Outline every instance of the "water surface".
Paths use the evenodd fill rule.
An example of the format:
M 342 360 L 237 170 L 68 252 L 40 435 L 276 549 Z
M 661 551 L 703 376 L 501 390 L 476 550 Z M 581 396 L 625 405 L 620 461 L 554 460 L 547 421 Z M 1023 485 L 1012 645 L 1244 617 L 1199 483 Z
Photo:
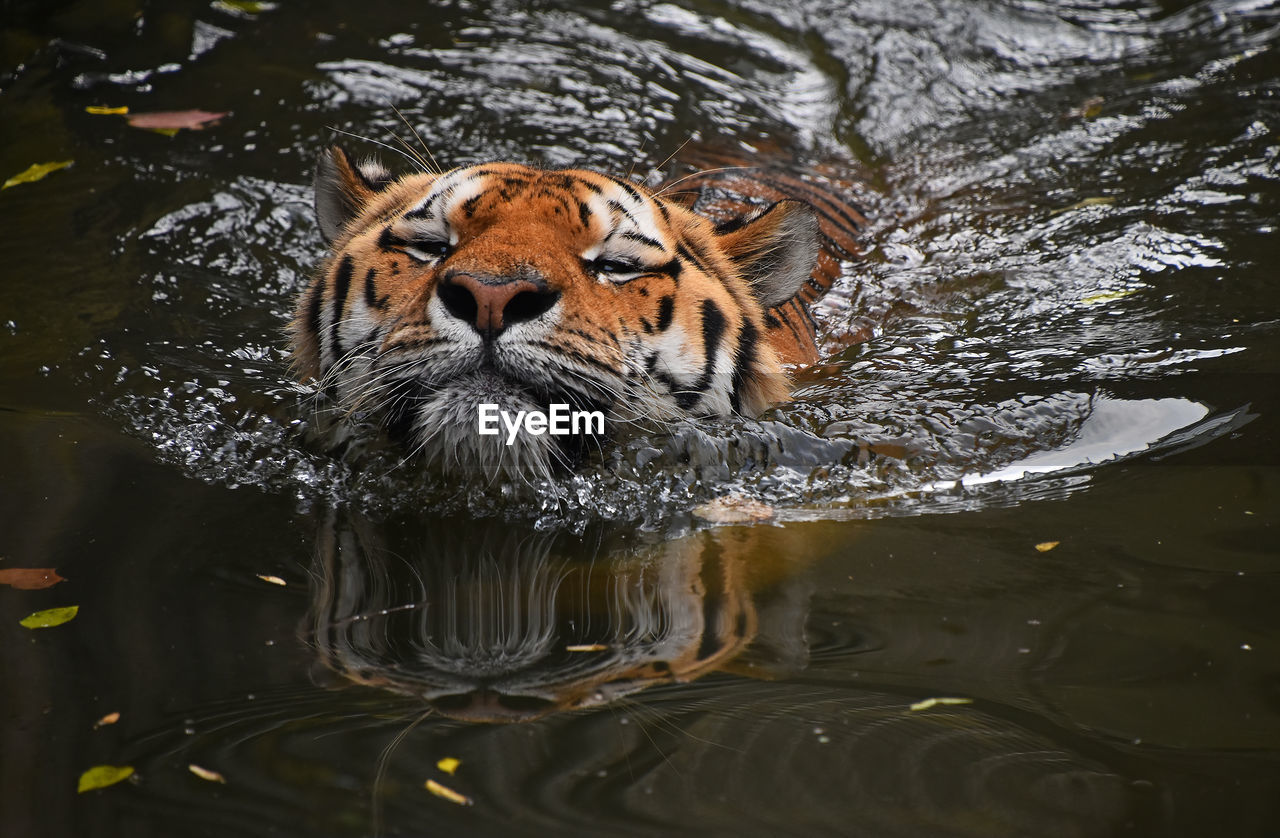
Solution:
M 1276 7 L 1258 2 L 616 2 L 439 2 L 408 15 L 400 4 L 70 3 L 13 7 L 0 40 L 0 173 L 71 158 L 74 166 L 0 192 L 0 486 L 0 567 L 56 567 L 68 581 L 44 592 L 1 588 L 0 821 L 9 835 L 731 834 L 936 835 L 1267 835 L 1280 812 L 1280 578 L 1276 266 L 1280 160 Z M 820 306 L 825 361 L 799 375 L 795 401 L 756 421 L 699 423 L 623 440 L 575 476 L 530 486 L 459 487 L 430 476 L 375 439 L 340 457 L 308 442 L 308 397 L 290 377 L 282 328 L 323 247 L 310 213 L 310 167 L 333 138 L 397 166 L 396 135 L 425 146 L 446 167 L 496 158 L 604 169 L 645 179 L 685 143 L 734 142 L 848 178 L 872 220 L 861 259 Z M 162 137 L 84 108 L 229 111 L 217 126 Z M 691 510 L 731 491 L 773 506 L 775 524 L 708 528 Z M 77 796 L 79 773 L 101 762 L 135 766 L 132 782 Z M 28 612 L 78 603 L 72 623 L 34 632 L 16 625 Z M 430 778 L 473 799 L 462 808 L 424 790 Z M 225 785 L 195 777 L 191 763 L 222 774 Z M 911 711 L 931 696 L 971 700 Z M 442 756 L 463 761 L 452 777 L 435 766 Z

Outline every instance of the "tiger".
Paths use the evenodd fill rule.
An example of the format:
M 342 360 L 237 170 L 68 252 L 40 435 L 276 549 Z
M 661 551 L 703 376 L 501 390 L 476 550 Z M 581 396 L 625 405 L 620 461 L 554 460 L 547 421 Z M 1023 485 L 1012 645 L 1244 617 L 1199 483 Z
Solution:
M 513 162 L 494 162 L 395 176 L 375 158 L 356 161 L 337 144 L 321 154 L 314 177 L 316 218 L 329 252 L 298 299 L 290 330 L 294 368 L 341 417 L 371 417 L 412 452 L 449 474 L 543 478 L 574 469 L 618 427 L 661 427 L 684 419 L 755 417 L 790 398 L 789 368 L 817 361 L 818 331 L 811 307 L 841 274 L 842 265 L 857 258 L 866 215 L 853 201 L 782 167 L 708 165 L 652 188 L 622 177 L 584 169 L 541 168 Z M 526 433 L 503 438 L 477 432 L 483 408 L 517 416 L 558 406 L 604 419 L 576 434 Z

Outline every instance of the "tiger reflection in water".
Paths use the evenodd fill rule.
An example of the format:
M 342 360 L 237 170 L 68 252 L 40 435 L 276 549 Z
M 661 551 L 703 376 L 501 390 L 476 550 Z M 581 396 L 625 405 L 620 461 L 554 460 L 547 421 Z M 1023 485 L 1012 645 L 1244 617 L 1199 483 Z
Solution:
M 717 669 L 769 675 L 802 667 L 806 657 L 804 630 L 808 593 L 786 579 L 768 557 L 790 553 L 772 541 L 789 537 L 779 527 L 709 531 L 661 545 L 578 557 L 567 551 L 571 541 L 477 522 L 464 532 L 440 522 L 413 522 L 413 554 L 403 553 L 407 539 L 397 532 L 392 550 L 388 532 L 363 520 L 334 521 L 322 529 L 306 634 L 324 666 L 348 681 L 420 698 L 441 715 L 468 721 L 509 722 L 535 719 L 554 712 L 602 705 L 655 684 L 690 681 Z

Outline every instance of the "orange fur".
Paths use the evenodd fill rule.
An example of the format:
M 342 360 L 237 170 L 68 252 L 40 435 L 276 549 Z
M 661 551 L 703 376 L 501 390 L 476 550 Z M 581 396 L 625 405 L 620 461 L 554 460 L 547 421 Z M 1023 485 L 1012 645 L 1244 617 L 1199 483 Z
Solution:
M 541 170 L 507 162 L 391 180 L 379 166 L 358 167 L 336 148 L 323 159 L 317 177 L 317 209 L 333 251 L 300 299 L 292 329 L 295 359 L 300 376 L 317 380 L 345 410 L 381 410 L 431 457 L 493 472 L 528 470 L 501 458 L 512 452 L 472 450 L 464 432 L 467 406 L 489 399 L 519 407 L 544 406 L 558 398 L 607 411 L 611 422 L 670 421 L 693 416 L 755 415 L 788 397 L 789 383 L 783 362 L 816 360 L 815 331 L 806 306 L 834 280 L 832 241 L 848 245 L 849 230 L 833 229 L 828 212 L 793 199 L 779 178 L 755 180 L 737 215 L 723 197 L 708 210 L 605 175 L 583 170 Z M 523 453 L 540 473 L 558 454 L 544 445 Z

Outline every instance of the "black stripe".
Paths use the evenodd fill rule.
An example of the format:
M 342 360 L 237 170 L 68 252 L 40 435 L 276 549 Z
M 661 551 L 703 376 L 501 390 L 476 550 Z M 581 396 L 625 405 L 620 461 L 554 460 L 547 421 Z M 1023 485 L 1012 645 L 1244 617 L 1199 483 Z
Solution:
M 720 222 L 715 225 L 714 230 L 717 235 L 722 235 L 733 232 L 740 229 L 750 221 L 755 219 L 750 215 L 742 215 L 733 217 Z
M 635 187 L 626 181 L 615 177 L 608 178 L 620 187 L 638 202 L 643 203 L 643 197 Z
M 734 369 L 732 381 L 733 392 L 731 396 L 731 406 L 735 412 L 741 412 L 741 393 L 750 379 L 751 373 L 757 358 L 758 331 L 752 322 L 744 316 L 741 321 L 737 347 L 734 360 Z
M 556 202 L 558 206 L 555 212 L 559 213 L 570 214 L 571 210 L 570 204 L 561 191 L 554 190 L 544 185 L 540 184 L 540 188 L 535 197 L 542 198 Z
M 409 241 L 393 233 L 391 227 L 384 228 L 380 235 L 377 243 L 380 248 L 384 250 L 398 250 L 407 246 Z
M 710 277 L 719 281 L 735 302 L 741 304 L 741 299 L 734 286 L 720 270 L 712 265 L 710 258 L 698 242 L 689 239 L 683 252 L 697 264 L 700 269 Z
M 343 257 L 334 276 L 333 306 L 330 330 L 332 349 L 335 359 L 341 355 L 339 331 L 345 308 L 346 298 L 354 270 L 354 260 L 348 255 Z
M 680 242 L 677 246 L 677 253 L 692 263 L 698 268 L 710 276 L 715 276 L 687 246 L 684 242 Z
M 785 308 L 795 301 L 794 297 L 792 300 L 771 310 L 777 313 L 777 317 L 781 321 L 779 325 L 785 325 L 791 332 L 798 345 L 802 346 L 805 345 L 805 337 L 800 334 Z
M 607 206 L 613 211 L 622 214 L 634 226 L 638 227 L 640 226 L 636 219 L 631 214 L 620 202 L 611 199 L 607 202 Z
M 674 258 L 664 265 L 654 269 L 656 273 L 664 274 L 670 277 L 673 281 L 678 282 L 683 268 L 682 264 L 678 258 Z M 647 292 L 642 290 L 642 294 L 647 296 Z
M 434 215 L 434 208 L 439 197 L 438 195 L 430 198 L 426 203 L 419 207 L 410 211 L 403 216 L 406 220 L 429 219 Z
M 670 326 L 673 318 L 674 308 L 674 300 L 672 296 L 668 295 L 664 295 L 659 302 L 657 329 L 660 332 L 666 331 Z
M 713 366 L 713 356 L 718 349 L 727 325 L 727 320 L 717 304 L 712 299 L 704 299 L 702 303 L 702 334 L 704 351 L 708 370 L 703 376 L 709 380 L 710 370 Z
M 389 296 L 385 295 L 377 296 L 375 282 L 377 275 L 376 268 L 370 267 L 367 272 L 364 279 L 364 298 L 366 306 L 371 309 L 385 310 L 389 301 Z
M 625 231 L 620 235 L 627 240 L 637 242 L 649 247 L 660 250 L 663 249 L 662 244 L 654 239 L 637 232 L 631 231 Z
M 441 201 L 447 201 L 455 192 L 459 184 L 453 184 L 447 188 L 431 196 L 427 203 L 420 207 L 405 214 L 403 218 L 407 219 L 430 218 L 435 213 L 435 205 Z M 467 180 L 472 179 L 469 176 Z
M 857 261 L 861 258 L 859 254 L 849 250 L 829 237 L 824 237 L 826 243 L 825 248 L 840 261 L 852 262 Z
M 590 229 L 591 211 L 587 203 L 583 201 L 578 201 L 578 212 L 581 223 L 583 227 L 589 230 Z
M 717 304 L 712 299 L 704 299 L 701 308 L 701 329 L 703 341 L 704 363 L 702 374 L 691 390 L 677 394 L 675 399 L 678 406 L 686 410 L 692 408 L 701 398 L 710 384 L 714 375 L 718 349 L 724 334 L 727 321 Z
M 550 187 L 564 191 L 571 191 L 577 180 L 562 171 L 553 171 L 551 172 L 544 172 L 539 175 L 539 181 Z
M 835 216 L 844 221 L 843 225 L 837 220 L 837 226 L 847 225 L 855 231 L 863 230 L 863 225 L 847 213 L 850 208 L 865 218 L 866 214 L 862 208 L 851 203 L 838 200 L 827 191 L 806 181 L 774 174 L 774 179 L 780 182 L 781 191 L 801 200 L 806 200 L 813 205 L 822 204 L 828 207 L 814 206 L 821 212 L 829 217 Z M 798 193 L 804 194 L 803 199 Z
M 322 319 L 322 308 L 326 279 L 322 274 L 316 281 L 310 290 L 307 302 L 307 315 L 306 319 L 308 331 L 313 337 L 316 343 L 317 356 L 321 355 Z
M 816 344 L 817 336 L 817 325 L 807 307 L 800 300 L 793 298 L 790 303 L 795 309 L 799 315 L 803 324 L 807 327 L 808 335 L 810 341 Z

